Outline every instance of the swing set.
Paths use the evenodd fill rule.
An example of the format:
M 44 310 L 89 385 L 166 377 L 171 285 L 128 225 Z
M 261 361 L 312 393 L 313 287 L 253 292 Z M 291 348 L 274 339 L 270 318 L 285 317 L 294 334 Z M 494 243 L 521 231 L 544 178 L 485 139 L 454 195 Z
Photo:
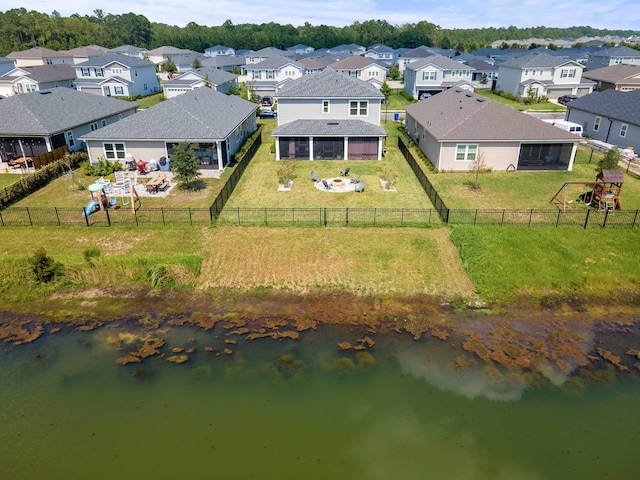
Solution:
M 613 211 L 621 209 L 620 200 L 620 194 L 624 181 L 624 175 L 622 171 L 618 170 L 604 170 L 596 176 L 596 180 L 591 182 L 566 182 L 549 202 L 562 207 L 565 212 L 568 205 L 575 203 L 588 205 L 596 208 L 598 212 L 607 211 Z M 589 191 L 583 192 L 574 199 L 569 194 L 572 185 L 579 185 L 592 187 Z

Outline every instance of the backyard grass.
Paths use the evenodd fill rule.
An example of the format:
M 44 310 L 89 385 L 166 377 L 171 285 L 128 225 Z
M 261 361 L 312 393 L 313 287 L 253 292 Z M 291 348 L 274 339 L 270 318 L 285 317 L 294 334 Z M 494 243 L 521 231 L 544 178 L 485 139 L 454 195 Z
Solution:
M 263 131 L 263 144 L 247 169 L 227 204 L 227 208 L 314 208 L 318 207 L 361 208 L 405 208 L 426 209 L 433 208 L 410 168 L 397 148 L 398 122 L 390 121 L 384 124 L 389 134 L 384 147 L 388 151 L 381 161 L 366 161 L 320 160 L 314 161 L 296 160 L 295 177 L 291 191 L 278 191 L 279 182 L 277 172 L 289 160 L 277 161 L 271 150 L 275 148 L 274 140 L 269 136 L 276 122 L 266 122 Z M 316 188 L 310 174 L 312 170 L 320 177 L 326 179 L 337 178 L 346 167 L 350 168 L 350 177 L 358 176 L 367 183 L 364 193 L 347 192 L 339 193 Z M 396 176 L 395 191 L 384 191 L 378 175 L 386 168 Z
M 382 110 L 384 114 L 385 109 L 390 111 L 395 110 L 403 110 L 407 105 L 418 102 L 415 100 L 410 100 L 401 95 L 402 90 L 398 89 L 392 89 L 392 93 L 389 97 L 389 104 L 383 105 Z
M 0 174 L 0 189 L 6 188 L 8 186 L 18 181 L 19 181 L 22 176 L 22 175 L 14 173 L 10 173 L 4 174 Z
M 164 98 L 164 94 L 162 92 L 155 94 L 144 97 L 135 101 L 137 103 L 140 105 L 139 109 L 146 109 L 151 107 L 159 103 Z
M 640 230 L 586 230 L 571 228 L 556 228 L 488 227 L 454 226 L 450 237 L 458 249 L 465 268 L 480 295 L 487 300 L 507 304 L 520 301 L 524 298 L 541 300 L 543 304 L 561 301 L 572 302 L 580 298 L 601 301 L 605 304 L 629 304 L 640 300 Z
M 555 103 L 549 102 L 538 103 L 538 104 L 527 105 L 511 100 L 507 99 L 492 92 L 491 89 L 476 89 L 476 93 L 518 110 L 527 110 L 546 111 L 561 112 L 567 109 L 563 106 Z
M 530 172 L 516 171 L 493 171 L 489 173 L 481 173 L 478 178 L 480 189 L 474 190 L 468 184 L 476 179 L 474 173 L 427 173 L 428 177 L 449 209 L 551 209 L 558 208 L 549 202 L 566 182 L 594 181 L 597 174 L 595 167 L 601 153 L 594 152 L 591 164 L 587 163 L 591 150 L 580 145 L 577 157 L 578 163 L 574 164 L 573 171 L 534 171 Z M 620 198 L 622 207 L 626 210 L 640 209 L 640 180 L 634 176 L 625 174 L 625 181 Z M 582 193 L 591 189 L 586 185 L 570 185 L 567 199 L 574 200 Z M 573 202 L 569 207 L 573 209 L 585 209 L 590 208 L 579 202 Z

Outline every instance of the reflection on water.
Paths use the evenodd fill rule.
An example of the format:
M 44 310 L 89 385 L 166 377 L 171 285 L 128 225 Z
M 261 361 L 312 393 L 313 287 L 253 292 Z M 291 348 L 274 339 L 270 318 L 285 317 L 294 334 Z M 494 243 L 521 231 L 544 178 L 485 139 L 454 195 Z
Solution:
M 52 335 L 20 347 L 2 346 L 0 358 L 0 479 L 105 479 L 132 477 L 161 479 L 187 475 L 206 478 L 311 479 L 514 479 L 623 478 L 637 473 L 640 383 L 630 376 L 605 385 L 548 366 L 549 380 L 535 382 L 522 373 L 488 369 L 479 362 L 459 368 L 454 366 L 459 353 L 441 341 L 416 342 L 406 335 L 377 335 L 375 348 L 361 352 L 341 352 L 335 347 L 344 337 L 334 330 L 310 331 L 298 341 L 267 339 L 228 345 L 234 354 L 222 354 L 222 336 L 182 326 L 163 333 L 167 350 L 195 348 L 186 364 L 173 364 L 158 356 L 121 367 L 114 363 L 133 346 L 117 328 Z M 203 348 L 218 341 L 216 352 Z

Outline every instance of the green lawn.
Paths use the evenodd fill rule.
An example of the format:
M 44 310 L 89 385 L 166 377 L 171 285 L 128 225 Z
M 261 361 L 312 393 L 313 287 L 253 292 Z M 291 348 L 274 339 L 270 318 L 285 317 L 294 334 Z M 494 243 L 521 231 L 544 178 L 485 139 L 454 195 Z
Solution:
M 21 174 L 12 173 L 8 173 L 6 174 L 0 174 L 0 189 L 2 189 L 18 181 L 19 181 L 22 176 Z
M 518 110 L 527 110 L 548 111 L 561 112 L 567 109 L 563 106 L 550 102 L 546 102 L 537 104 L 529 105 L 522 104 L 518 102 L 504 98 L 491 92 L 491 89 L 476 89 L 476 93 Z
M 476 177 L 471 173 L 428 173 L 428 177 L 449 208 L 454 209 L 551 209 L 556 208 L 550 201 L 566 182 L 594 181 L 597 174 L 595 165 L 601 154 L 595 152 L 591 164 L 587 163 L 591 150 L 585 147 L 579 147 L 578 163 L 574 164 L 573 171 L 543 171 L 537 172 L 503 171 L 487 173 L 481 173 L 479 177 L 480 189 L 475 191 L 466 184 Z M 640 208 L 640 180 L 633 176 L 625 174 L 625 181 L 621 194 L 621 204 L 625 210 Z M 574 200 L 582 193 L 588 190 L 590 186 L 570 185 L 568 192 L 568 199 Z M 583 204 L 573 203 L 571 208 L 589 208 Z
M 275 153 L 270 153 L 275 143 L 270 133 L 275 125 L 275 121 L 267 121 L 263 130 L 263 144 L 247 169 L 227 204 L 228 208 L 258 208 L 262 207 L 281 208 L 343 207 L 347 208 L 433 208 L 428 198 L 417 181 L 413 173 L 397 148 L 397 129 L 400 123 L 391 121 L 383 124 L 389 133 L 385 147 L 387 153 L 381 161 L 348 161 L 334 160 L 312 161 L 300 160 L 296 161 L 296 176 L 291 191 L 278 191 L 279 182 L 277 172 L 287 160 L 279 162 L 275 160 Z M 339 177 L 339 172 L 350 166 L 350 176 L 358 176 L 367 183 L 365 190 L 361 195 L 354 192 L 337 193 L 316 188 L 310 174 L 312 170 L 320 177 L 326 179 Z M 389 169 L 397 178 L 395 185 L 397 191 L 384 191 L 378 175 L 385 168 Z
M 156 94 L 147 96 L 135 101 L 137 103 L 140 105 L 140 109 L 146 109 L 157 104 L 164 99 L 164 95 L 162 92 Z
M 399 93 L 403 90 L 397 89 L 392 89 L 392 92 L 389 98 L 389 103 L 386 107 L 387 110 L 403 110 L 408 105 L 416 102 L 416 100 L 409 100 Z M 385 109 L 385 107 L 383 104 L 383 113 Z

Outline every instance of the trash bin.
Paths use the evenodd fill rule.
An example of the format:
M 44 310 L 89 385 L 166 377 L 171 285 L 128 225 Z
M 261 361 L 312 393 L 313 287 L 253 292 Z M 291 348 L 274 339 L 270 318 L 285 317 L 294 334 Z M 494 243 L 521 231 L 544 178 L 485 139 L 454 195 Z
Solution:
M 399 113 L 394 113 L 394 121 L 398 121 L 399 119 Z

